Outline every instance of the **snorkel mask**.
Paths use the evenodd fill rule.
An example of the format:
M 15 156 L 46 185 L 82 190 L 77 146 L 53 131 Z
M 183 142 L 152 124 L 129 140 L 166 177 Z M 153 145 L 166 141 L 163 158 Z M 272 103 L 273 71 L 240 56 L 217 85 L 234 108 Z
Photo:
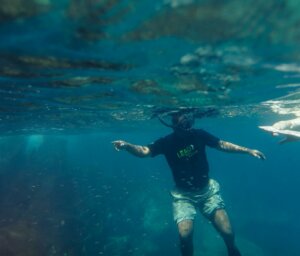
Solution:
M 194 114 L 192 113 L 185 113 L 179 112 L 175 112 L 173 113 L 168 113 L 168 116 L 171 117 L 171 123 L 167 123 L 165 120 L 165 116 L 158 116 L 158 118 L 162 124 L 173 129 L 175 131 L 179 131 L 184 132 L 182 131 L 187 131 L 191 130 L 192 126 L 194 125 L 195 119 Z
M 194 125 L 195 119 L 193 114 L 192 113 L 188 113 L 182 114 L 178 113 L 180 114 L 174 115 L 172 117 L 172 125 L 174 130 L 187 131 L 189 131 L 192 127 Z
M 218 110 L 216 108 L 210 107 L 206 107 L 208 108 L 192 108 L 170 109 L 164 109 L 160 110 L 158 109 L 154 116 L 158 118 L 162 124 L 173 129 L 176 132 L 187 132 L 191 130 L 195 122 L 195 118 L 202 118 L 206 117 L 215 116 L 219 114 Z

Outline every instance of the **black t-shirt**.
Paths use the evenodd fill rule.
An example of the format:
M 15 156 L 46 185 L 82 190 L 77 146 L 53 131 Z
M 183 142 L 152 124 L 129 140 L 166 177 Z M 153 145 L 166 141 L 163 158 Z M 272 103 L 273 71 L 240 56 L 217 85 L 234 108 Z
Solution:
M 208 178 L 209 167 L 206 155 L 205 148 L 206 146 L 213 147 L 217 147 L 220 139 L 201 129 L 192 129 L 183 136 L 179 136 L 173 133 L 157 140 L 149 145 L 147 146 L 150 148 L 152 157 L 162 154 L 164 155 L 172 171 L 174 180 L 177 187 L 181 189 L 190 190 L 201 189 L 207 185 L 209 177 Z

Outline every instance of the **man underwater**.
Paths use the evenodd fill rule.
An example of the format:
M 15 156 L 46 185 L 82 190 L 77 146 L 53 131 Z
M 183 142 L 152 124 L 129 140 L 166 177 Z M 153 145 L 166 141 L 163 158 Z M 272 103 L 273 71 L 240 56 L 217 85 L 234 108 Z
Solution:
M 197 209 L 210 221 L 222 237 L 226 245 L 229 256 L 240 256 L 241 254 L 235 244 L 234 234 L 226 211 L 224 202 L 221 196 L 218 182 L 209 178 L 209 167 L 205 150 L 206 146 L 227 152 L 245 153 L 263 160 L 265 159 L 264 154 L 257 150 L 244 147 L 224 141 L 201 129 L 193 129 L 194 117 L 193 113 L 179 111 L 172 114 L 172 124 L 168 125 L 164 120 L 160 120 L 166 125 L 173 128 L 173 132 L 165 137 L 161 138 L 150 144 L 145 146 L 132 144 L 122 140 L 117 140 L 112 142 L 117 151 L 124 150 L 138 157 L 154 157 L 158 155 L 164 155 L 172 172 L 175 184 L 175 188 L 171 192 L 173 199 L 173 211 L 174 219 L 177 224 L 179 233 L 181 254 L 184 256 L 193 256 L 193 233 L 194 219 Z

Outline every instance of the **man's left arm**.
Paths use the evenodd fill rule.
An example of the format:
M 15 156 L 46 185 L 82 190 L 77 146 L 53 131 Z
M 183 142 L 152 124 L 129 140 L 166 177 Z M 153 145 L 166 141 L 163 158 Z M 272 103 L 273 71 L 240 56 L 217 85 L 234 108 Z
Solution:
M 217 149 L 227 152 L 238 153 L 245 153 L 258 158 L 264 160 L 266 159 L 265 155 L 261 152 L 255 149 L 251 149 L 234 144 L 226 141 L 220 140 L 219 141 L 217 147 Z

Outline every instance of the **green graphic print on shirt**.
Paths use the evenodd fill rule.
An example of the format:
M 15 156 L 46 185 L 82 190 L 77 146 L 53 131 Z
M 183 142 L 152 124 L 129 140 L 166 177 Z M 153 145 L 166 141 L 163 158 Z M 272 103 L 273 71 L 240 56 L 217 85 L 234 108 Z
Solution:
M 197 150 L 194 146 L 194 145 L 191 144 L 186 147 L 182 149 L 177 152 L 177 155 L 179 159 L 183 158 L 187 158 L 188 159 L 195 155 L 198 151 Z

